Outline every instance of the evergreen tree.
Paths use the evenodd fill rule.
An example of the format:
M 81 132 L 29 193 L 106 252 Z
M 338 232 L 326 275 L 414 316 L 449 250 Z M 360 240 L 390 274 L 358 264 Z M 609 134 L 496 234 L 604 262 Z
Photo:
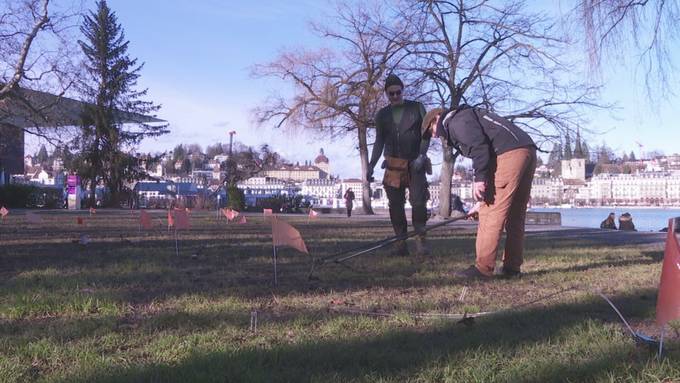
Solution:
M 571 160 L 572 158 L 572 154 L 570 138 L 568 131 L 565 137 L 565 141 L 563 159 L 566 160 Z
M 175 166 L 174 168 L 175 162 L 171 160 L 169 161 L 168 161 L 164 164 L 165 174 L 168 175 L 172 175 L 176 174 Z
M 183 145 L 179 143 L 173 150 L 173 161 L 182 161 L 184 160 L 186 155 L 186 151 Z
M 80 142 L 82 155 L 89 169 L 86 175 L 90 180 L 91 198 L 90 204 L 94 203 L 94 190 L 98 182 L 102 181 L 108 188 L 111 196 L 110 205 L 118 206 L 125 183 L 144 177 L 143 173 L 138 172 L 139 159 L 132 154 L 132 150 L 143 138 L 158 136 L 168 132 L 167 125 L 149 125 L 146 121 L 152 120 L 146 116 L 157 111 L 160 107 L 152 102 L 143 100 L 147 93 L 146 89 L 139 91 L 135 89 L 143 66 L 127 54 L 129 42 L 125 40 L 124 32 L 115 15 L 108 6 L 106 0 L 99 0 L 96 4 L 96 12 L 91 12 L 85 16 L 80 30 L 85 39 L 78 41 L 85 57 L 84 66 L 86 77 L 81 85 L 81 90 L 92 106 L 85 111 L 82 118 L 83 132 Z
M 39 165 L 44 166 L 48 161 L 49 156 L 46 149 L 45 145 L 43 144 L 35 156 L 35 163 Z
M 614 155 L 612 150 L 605 144 L 602 144 L 598 150 L 597 155 L 597 163 L 600 164 L 606 165 L 607 164 L 611 164 L 614 159 Z
M 557 166 L 560 162 L 562 159 L 562 148 L 561 144 L 558 142 L 553 145 L 553 148 L 549 154 L 548 165 L 548 166 L 553 167 Z
M 634 152 L 635 151 L 631 151 L 629 156 L 629 160 L 632 161 L 636 161 L 636 158 Z
M 206 151 L 206 156 L 211 159 L 218 155 L 225 154 L 222 143 L 216 143 L 215 145 L 211 145 L 207 146 Z
M 549 154 L 547 166 L 551 169 L 551 175 L 558 176 L 561 172 L 561 162 L 563 153 L 562 152 L 562 145 L 558 142 L 553 145 L 553 148 Z
M 188 175 L 191 173 L 192 169 L 192 164 L 190 159 L 189 158 L 185 158 L 182 163 L 181 170 L 182 173 L 186 175 Z

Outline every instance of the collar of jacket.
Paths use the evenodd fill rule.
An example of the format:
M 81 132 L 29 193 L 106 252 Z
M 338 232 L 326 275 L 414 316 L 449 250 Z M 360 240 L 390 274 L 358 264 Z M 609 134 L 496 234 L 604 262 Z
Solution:
M 466 104 L 461 104 L 456 108 L 452 108 L 441 117 L 440 118 L 438 123 L 436 129 L 437 136 L 442 137 L 449 137 L 447 129 L 445 127 L 449 120 L 454 117 L 457 112 L 467 109 L 472 108 L 472 107 Z

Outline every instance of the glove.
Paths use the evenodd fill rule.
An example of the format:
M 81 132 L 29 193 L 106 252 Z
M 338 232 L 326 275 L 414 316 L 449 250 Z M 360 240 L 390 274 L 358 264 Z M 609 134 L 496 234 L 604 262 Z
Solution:
M 366 172 L 366 178 L 369 182 L 373 182 L 374 181 L 373 174 L 373 168 L 371 167 L 369 167 Z
M 414 172 L 421 172 L 424 168 L 427 163 L 428 159 L 426 155 L 420 154 L 416 159 L 411 162 L 411 170 Z

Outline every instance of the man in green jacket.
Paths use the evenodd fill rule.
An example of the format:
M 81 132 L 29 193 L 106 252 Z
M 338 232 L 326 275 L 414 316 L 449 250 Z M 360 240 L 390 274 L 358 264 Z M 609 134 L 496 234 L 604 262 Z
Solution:
M 400 78 L 391 73 L 386 79 L 384 89 L 391 104 L 379 110 L 375 117 L 376 127 L 376 137 L 366 176 L 369 181 L 373 178 L 373 170 L 383 153 L 385 158 L 382 166 L 385 170 L 383 184 L 389 203 L 390 218 L 396 235 L 405 235 L 407 231 L 407 221 L 405 212 L 406 188 L 409 192 L 409 201 L 412 207 L 412 222 L 415 230 L 421 233 L 416 237 L 417 253 L 422 256 L 430 252 L 425 241 L 425 229 L 427 218 L 426 202 L 429 198 L 428 185 L 425 172 L 431 172 L 431 165 L 426 155 L 429 147 L 431 132 L 422 130 L 422 120 L 425 114 L 425 107 L 419 102 L 404 99 L 403 95 L 404 85 Z M 398 241 L 396 249 L 397 255 L 408 255 L 408 249 L 405 241 Z

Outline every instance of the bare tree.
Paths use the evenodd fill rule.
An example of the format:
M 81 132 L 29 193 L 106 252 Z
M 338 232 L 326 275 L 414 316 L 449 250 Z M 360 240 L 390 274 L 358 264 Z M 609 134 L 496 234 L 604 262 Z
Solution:
M 680 1 L 676 0 L 578 0 L 572 14 L 583 28 L 587 50 L 592 68 L 599 68 L 604 57 L 623 59 L 620 52 L 634 52 L 639 54 L 639 62 L 645 68 L 647 89 L 650 95 L 652 90 L 666 91 L 670 85 L 669 77 L 672 71 L 672 42 L 676 41 L 680 30 Z
M 77 67 L 72 61 L 77 55 L 72 55 L 73 41 L 70 37 L 71 27 L 75 25 L 78 12 L 62 7 L 57 9 L 47 0 L 0 0 L 0 169 L 10 173 L 23 171 L 24 134 L 27 133 L 57 141 L 61 132 L 57 133 L 54 128 L 64 123 L 76 101 L 63 98 L 76 77 Z
M 313 30 L 321 37 L 333 42 L 339 50 L 321 49 L 315 51 L 289 50 L 270 63 L 256 66 L 253 71 L 255 76 L 277 77 L 294 85 L 293 95 L 289 97 L 275 96 L 269 99 L 264 106 L 255 110 L 257 121 L 261 123 L 273 121 L 276 127 L 301 127 L 313 130 L 332 138 L 349 135 L 353 135 L 358 143 L 358 148 L 362 166 L 362 199 L 364 212 L 372 215 L 370 183 L 366 178 L 368 163 L 368 129 L 374 126 L 374 117 L 378 109 L 386 104 L 382 89 L 384 79 L 391 69 L 390 64 L 401 50 L 396 37 L 399 33 L 403 39 L 409 31 L 400 20 L 388 18 L 386 8 L 378 3 L 356 5 L 339 4 L 335 20 L 336 28 L 330 28 L 323 25 L 313 25 Z M 389 36 L 385 34 L 385 30 L 399 32 Z
M 73 59 L 77 56 L 72 32 L 76 30 L 79 8 L 71 9 L 64 2 L 59 9 L 48 0 L 0 0 L 0 9 L 4 10 L 0 15 L 0 123 L 22 130 L 27 133 L 49 138 L 48 130 L 42 129 L 47 126 L 53 127 L 65 120 L 64 109 L 70 109 L 75 101 L 66 99 L 64 103 L 69 105 L 58 105 L 70 89 L 78 75 L 78 66 Z
M 573 66 L 561 54 L 566 48 L 568 42 L 559 38 L 559 31 L 548 16 L 529 12 L 520 0 L 500 3 L 483 0 L 458 0 L 454 1 L 424 0 L 409 5 L 404 3 L 402 17 L 409 20 L 408 25 L 417 29 L 418 35 L 416 39 L 401 41 L 408 53 L 408 59 L 399 64 L 404 71 L 420 74 L 428 92 L 423 99 L 432 99 L 440 106 L 454 108 L 464 103 L 485 107 L 507 117 L 526 128 L 535 138 L 539 144 L 566 134 L 581 122 L 579 108 L 597 106 L 593 98 L 599 88 L 568 79 Z M 451 177 L 456 156 L 444 141 L 443 162 L 441 173 L 440 215 L 448 218 L 450 209 Z

